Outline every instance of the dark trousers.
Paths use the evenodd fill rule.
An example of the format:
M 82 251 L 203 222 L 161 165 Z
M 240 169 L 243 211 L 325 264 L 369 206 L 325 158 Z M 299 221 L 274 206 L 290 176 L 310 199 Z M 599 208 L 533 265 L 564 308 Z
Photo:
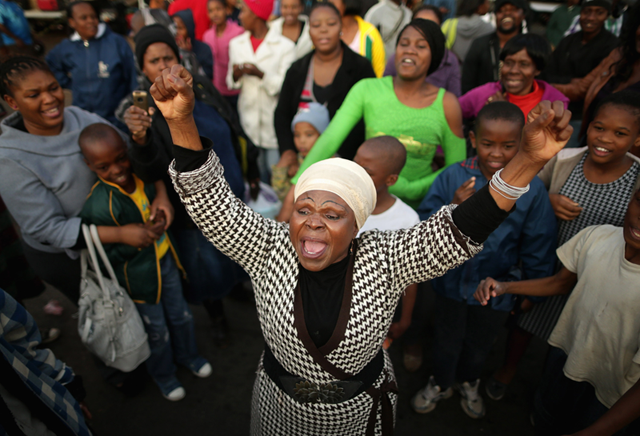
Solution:
M 500 328 L 504 325 L 508 312 L 494 310 L 488 306 L 472 305 L 436 294 L 434 321 L 433 374 L 436 382 L 443 390 L 447 389 L 456 382 L 473 382 L 479 378 L 488 355 Z
M 551 436 L 572 434 L 586 428 L 595 422 L 609 410 L 597 399 L 594 388 L 589 382 L 577 382 L 568 378 L 564 374 L 563 369 L 567 359 L 567 354 L 561 349 L 554 347 L 550 347 L 543 379 L 541 384 L 535 396 L 533 418 L 535 426 L 535 434 L 539 436 Z M 616 436 L 633 436 L 640 435 L 640 419 L 637 419 L 625 429 L 617 433 Z
M 77 306 L 79 298 L 79 290 L 81 274 L 80 259 L 73 260 L 65 253 L 52 253 L 44 252 L 36 249 L 23 242 L 23 248 L 25 256 L 36 275 L 63 293 L 73 304 Z

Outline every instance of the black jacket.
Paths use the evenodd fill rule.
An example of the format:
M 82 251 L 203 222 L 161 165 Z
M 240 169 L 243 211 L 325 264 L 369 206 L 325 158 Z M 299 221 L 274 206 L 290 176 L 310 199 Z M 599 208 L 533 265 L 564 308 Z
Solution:
M 157 107 L 152 119 L 151 127 L 147 132 L 147 142 L 143 145 L 139 145 L 129 137 L 130 149 L 129 155 L 136 175 L 147 183 L 152 183 L 160 179 L 164 180 L 170 200 L 175 210 L 175 218 L 173 226 L 179 228 L 190 228 L 194 226 L 172 185 L 167 172 L 169 165 L 173 159 L 173 143 L 168 124 Z M 194 76 L 193 88 L 196 98 L 216 109 L 221 116 L 226 120 L 232 133 L 231 137 L 235 152 L 246 180 L 255 180 L 259 178 L 259 171 L 257 163 L 258 150 L 244 132 L 233 110 L 225 98 L 221 96 L 217 90 L 206 77 Z M 149 94 L 149 107 L 155 107 L 153 100 Z M 130 105 L 120 104 L 119 113 Z M 151 85 L 145 80 L 147 91 Z
M 294 144 L 291 123 L 298 109 L 308 70 L 314 51 L 308 54 L 291 65 L 287 73 L 280 93 L 279 100 L 274 116 L 275 129 L 279 145 L 280 154 L 288 150 L 296 150 Z M 330 95 L 326 104 L 331 119 L 340 107 L 352 86 L 362 79 L 375 77 L 370 61 L 354 52 L 341 42 L 343 49 L 343 56 L 342 63 L 337 72 L 329 91 Z M 364 140 L 364 122 L 361 120 L 345 140 L 338 152 L 340 156 L 352 160 L 358 148 Z
M 603 28 L 599 34 L 586 44 L 582 44 L 583 31 L 580 31 L 567 36 L 562 39 L 553 53 L 548 66 L 543 73 L 546 81 L 550 83 L 566 84 L 575 78 L 583 78 L 599 65 L 602 60 L 609 55 L 619 42 L 618 38 L 610 32 Z M 583 101 L 569 102 L 569 109 L 572 113 L 572 120 L 582 120 L 583 106 Z
M 490 82 L 498 81 L 499 77 L 499 66 L 500 62 L 499 58 L 501 50 L 496 32 L 477 38 L 472 44 L 465 59 L 462 70 L 461 85 L 461 91 L 463 95 L 472 89 Z

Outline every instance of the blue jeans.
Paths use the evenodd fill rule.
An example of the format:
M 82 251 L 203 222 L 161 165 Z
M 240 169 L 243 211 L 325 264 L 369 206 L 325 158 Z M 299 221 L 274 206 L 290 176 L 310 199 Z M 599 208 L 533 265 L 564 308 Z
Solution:
M 260 177 L 261 181 L 270 185 L 271 185 L 271 167 L 279 162 L 280 156 L 278 149 L 267 149 L 259 147 L 258 164 L 260 173 Z
M 535 435 L 548 436 L 571 434 L 586 428 L 595 422 L 609 410 L 597 398 L 593 386 L 587 382 L 577 382 L 566 377 L 563 370 L 568 356 L 563 350 L 555 347 L 550 347 L 543 379 L 536 393 L 534 401 L 534 415 L 533 415 Z M 640 419 L 638 419 L 624 429 L 614 435 L 618 436 L 628 436 L 640 434 Z
M 174 361 L 195 370 L 199 369 L 206 361 L 198 355 L 196 343 L 193 316 L 183 296 L 180 275 L 172 255 L 169 251 L 160 261 L 162 285 L 162 292 L 159 304 L 136 303 L 137 308 L 143 320 L 148 337 L 151 353 L 146 362 L 148 372 L 166 395 L 180 385 L 175 375 L 177 369 Z
M 238 265 L 214 247 L 212 243 L 207 240 L 198 228 L 192 229 L 177 229 L 173 231 L 181 258 L 182 263 L 186 271 L 189 283 L 186 295 L 189 302 L 193 304 L 198 304 L 206 300 L 214 300 L 221 299 L 230 293 L 232 289 L 246 274 Z
M 434 321 L 434 350 L 433 373 L 436 383 L 444 390 L 449 388 L 456 382 L 473 382 L 479 378 L 490 350 L 499 331 L 507 319 L 508 312 L 495 310 L 488 306 L 472 305 L 442 296 L 436 293 Z

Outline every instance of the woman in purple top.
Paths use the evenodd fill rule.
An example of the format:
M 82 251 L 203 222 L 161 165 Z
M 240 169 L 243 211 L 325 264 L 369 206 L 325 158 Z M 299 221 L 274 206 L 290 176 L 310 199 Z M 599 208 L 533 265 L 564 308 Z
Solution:
M 459 98 L 463 119 L 474 119 L 478 113 L 486 104 L 496 101 L 508 101 L 518 106 L 522 111 L 526 118 L 530 110 L 541 101 L 562 101 L 566 110 L 570 100 L 563 94 L 548 83 L 535 78 L 542 73 L 551 54 L 551 49 L 548 42 L 541 36 L 533 34 L 521 34 L 513 38 L 506 43 L 500 54 L 501 67 L 500 72 L 501 79 L 496 82 L 490 82 L 472 89 Z
M 212 82 L 221 95 L 227 99 L 236 112 L 239 90 L 233 90 L 228 88 L 226 84 L 226 78 L 229 60 L 229 41 L 233 38 L 243 33 L 244 29 L 234 21 L 228 20 L 227 11 L 227 6 L 225 0 L 209 0 L 208 5 L 208 9 L 209 17 L 212 23 L 212 27 L 205 32 L 203 36 L 203 42 L 210 46 L 215 60 L 213 68 L 213 78 Z
M 459 98 L 461 94 L 461 75 L 459 67 L 459 62 L 455 54 L 449 50 L 445 48 L 445 55 L 438 69 L 433 73 L 426 77 L 426 81 L 438 87 L 443 88 L 452 93 Z M 412 19 L 420 18 L 432 21 L 440 25 L 442 24 L 442 13 L 437 7 L 430 5 L 423 5 L 414 12 Z M 384 72 L 384 76 L 397 76 L 395 64 L 395 52 L 389 58 Z

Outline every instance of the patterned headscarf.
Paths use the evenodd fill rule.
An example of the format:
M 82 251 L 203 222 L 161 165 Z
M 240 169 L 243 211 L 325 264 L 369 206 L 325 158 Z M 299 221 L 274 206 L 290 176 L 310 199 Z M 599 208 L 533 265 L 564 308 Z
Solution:
M 334 158 L 317 162 L 305 170 L 295 186 L 294 196 L 296 201 L 301 194 L 314 190 L 323 190 L 337 195 L 344 200 L 354 212 L 357 226 L 361 228 L 375 207 L 377 200 L 376 190 L 373 181 L 367 172 L 359 165 L 351 161 L 340 158 Z

